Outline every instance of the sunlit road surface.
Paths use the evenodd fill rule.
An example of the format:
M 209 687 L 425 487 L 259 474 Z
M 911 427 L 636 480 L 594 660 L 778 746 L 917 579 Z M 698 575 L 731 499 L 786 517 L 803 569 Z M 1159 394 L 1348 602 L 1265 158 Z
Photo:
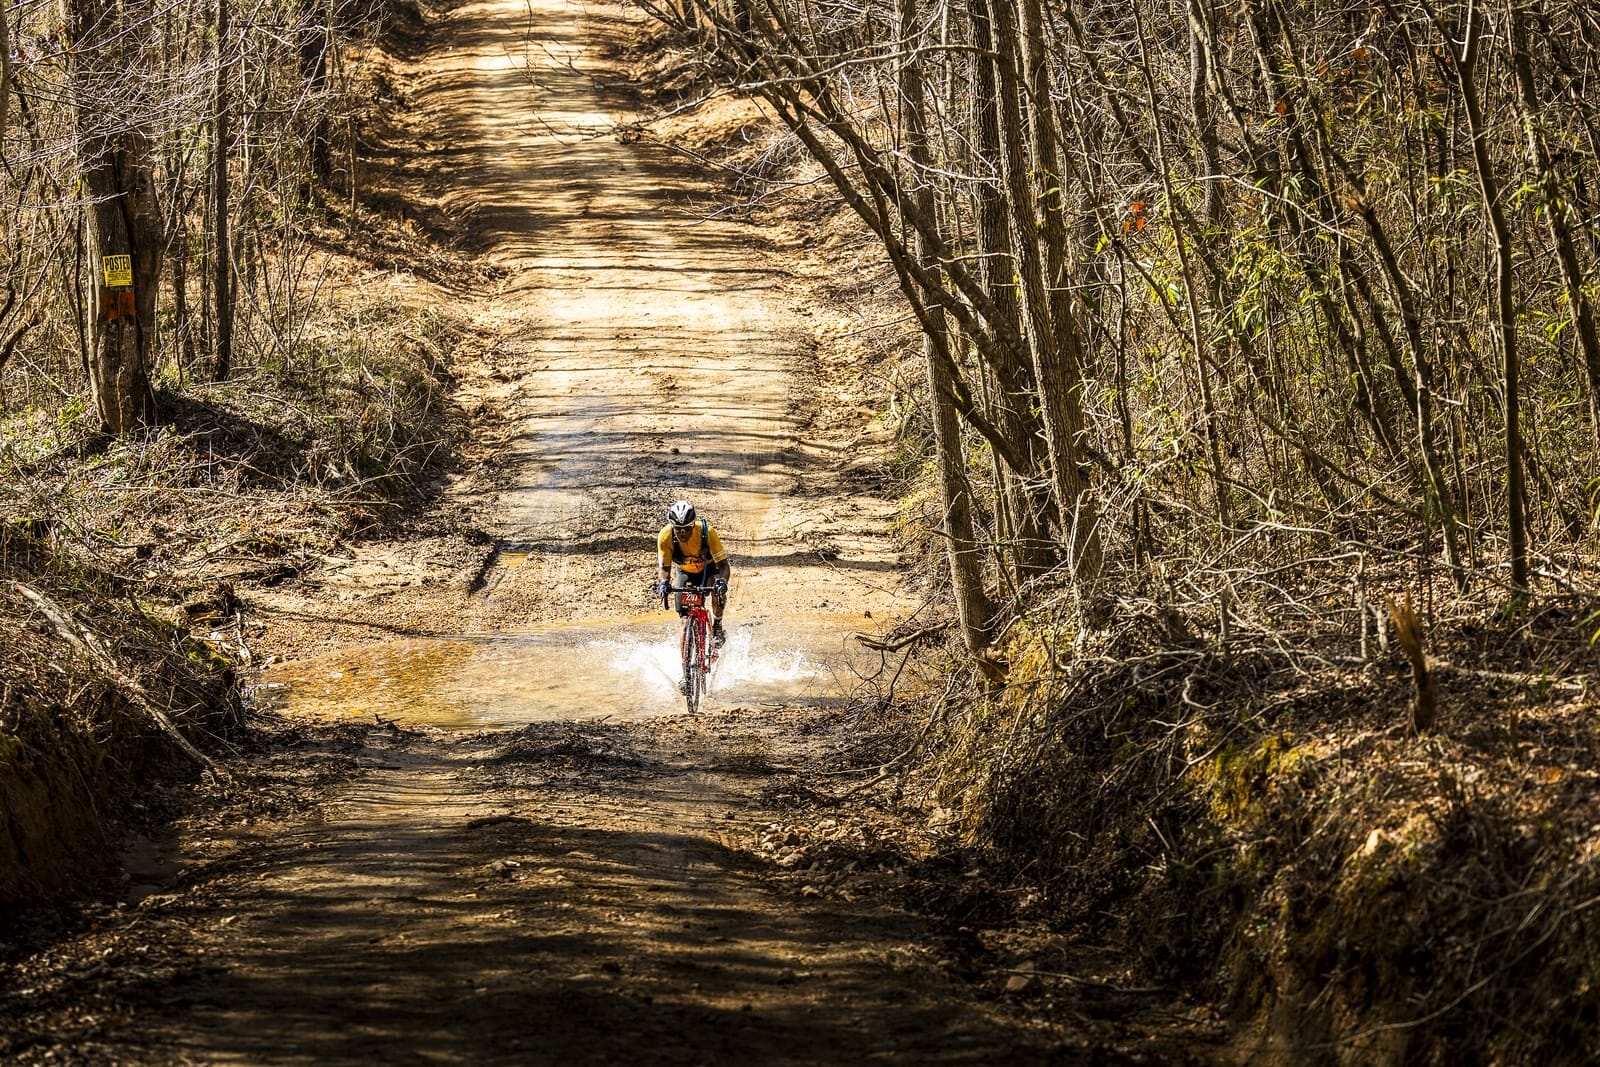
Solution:
M 473 307 L 479 329 L 496 338 L 488 398 L 509 416 L 492 461 L 497 477 L 462 480 L 450 499 L 494 545 L 493 564 L 471 595 L 438 586 L 446 624 L 380 617 L 385 643 L 278 664 L 262 674 L 260 696 L 294 712 L 335 719 L 372 716 L 408 724 L 473 729 L 555 720 L 639 720 L 682 711 L 677 619 L 667 611 L 639 614 L 655 572 L 655 537 L 670 501 L 686 496 L 713 522 L 734 559 L 728 644 L 711 681 L 707 711 L 842 702 L 886 665 L 851 635 L 879 631 L 917 610 L 900 586 L 894 503 L 836 485 L 838 471 L 858 457 L 849 442 L 812 436 L 818 369 L 808 361 L 812 324 L 791 290 L 787 264 L 757 251 L 750 225 L 712 209 L 721 195 L 689 162 L 657 148 L 617 138 L 600 88 L 589 34 L 609 17 L 597 9 L 549 0 L 526 5 L 482 0 L 455 8 L 456 42 L 415 93 L 418 107 L 440 117 L 453 145 L 451 194 L 506 273 L 504 285 Z M 373 596 L 384 566 L 317 575 L 356 600 Z

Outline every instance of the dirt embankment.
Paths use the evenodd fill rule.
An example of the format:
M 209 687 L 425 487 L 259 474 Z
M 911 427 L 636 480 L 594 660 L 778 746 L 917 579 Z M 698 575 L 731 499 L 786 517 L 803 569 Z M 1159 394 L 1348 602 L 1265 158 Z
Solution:
M 188 629 L 139 601 L 116 575 L 63 561 L 40 523 L 0 522 L 0 629 L 6 633 L 0 664 L 0 939 L 27 934 L 24 916 L 30 906 L 99 892 L 117 874 L 116 843 L 129 824 L 153 825 L 164 813 L 159 780 L 193 777 L 205 768 L 207 758 L 193 749 L 185 735 L 228 735 L 242 726 L 233 662 Z M 199 598 L 190 602 L 196 613 L 221 611 L 222 605 Z
M 1504 604 L 1463 602 L 1442 589 L 1426 650 L 1436 703 L 1430 727 L 1414 730 L 1412 666 L 1389 631 L 1313 615 L 1291 623 L 1262 603 L 1239 603 L 1228 644 L 1208 639 L 1205 615 L 1158 611 L 1130 618 L 1069 664 L 1054 655 L 1068 631 L 1038 624 L 1011 643 L 1013 681 L 1040 679 L 980 714 L 954 718 L 941 759 L 944 796 L 977 839 L 990 841 L 1051 892 L 1060 922 L 1112 930 L 1146 974 L 1185 983 L 1233 1013 L 1250 1054 L 1312 1062 L 1585 1062 L 1596 1038 L 1591 992 L 1600 958 L 1591 911 L 1600 883 L 1595 834 L 1600 833 L 1600 736 L 1592 712 L 1592 604 L 1552 597 L 1508 623 Z
M 347 304 L 325 309 L 315 325 L 329 346 L 271 386 L 249 379 L 161 395 L 165 424 L 122 441 L 107 441 L 70 409 L 49 421 L 26 411 L 7 417 L 0 461 L 0 623 L 7 635 L 0 647 L 0 849 L 0 901 L 8 911 L 95 895 L 115 873 L 115 841 L 125 827 L 151 827 L 172 810 L 164 786 L 207 769 L 208 752 L 220 757 L 241 736 L 240 679 L 253 665 L 264 625 L 245 603 L 250 590 L 299 574 L 336 542 L 364 530 L 392 526 L 449 454 L 452 432 L 441 406 L 446 370 L 438 357 L 440 341 L 461 336 L 444 317 Z M 361 332 L 341 315 L 364 313 L 369 323 Z

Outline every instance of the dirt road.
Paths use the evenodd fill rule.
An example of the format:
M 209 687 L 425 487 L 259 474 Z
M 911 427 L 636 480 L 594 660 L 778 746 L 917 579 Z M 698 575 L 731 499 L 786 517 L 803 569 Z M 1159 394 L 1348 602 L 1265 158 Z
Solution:
M 437 557 L 380 544 L 341 558 L 318 574 L 318 585 L 273 602 L 280 611 L 315 616 L 333 603 L 383 625 L 397 638 L 379 651 L 298 660 L 272 677 L 335 715 L 359 707 L 392 717 L 451 725 L 519 723 L 534 717 L 651 717 L 672 705 L 671 621 L 649 602 L 653 540 L 671 500 L 686 496 L 715 524 L 735 558 L 728 650 L 716 681 L 723 705 L 837 697 L 850 677 L 850 631 L 877 630 L 914 609 L 899 586 L 891 503 L 838 487 L 850 441 L 809 438 L 804 429 L 818 389 L 805 296 L 771 258 L 755 251 L 751 225 L 717 216 L 720 193 L 680 157 L 618 137 L 623 75 L 611 61 L 627 28 L 620 9 L 553 3 L 466 4 L 451 11 L 431 55 L 420 61 L 410 96 L 451 188 L 444 199 L 504 273 L 498 293 L 460 295 L 497 344 L 486 367 L 468 368 L 458 400 L 469 410 L 493 410 L 502 429 L 488 471 L 453 487 L 450 497 L 496 545 L 487 569 L 476 556 L 441 583 Z M 582 686 L 573 682 L 569 657 L 582 664 Z
M 780 771 L 809 765 L 820 752 L 812 722 L 843 701 L 860 665 L 850 661 L 851 629 L 883 627 L 912 608 L 898 588 L 889 503 L 829 489 L 839 456 L 803 435 L 808 392 L 806 327 L 775 268 L 750 249 L 745 225 L 705 218 L 702 179 L 662 151 L 623 143 L 612 132 L 620 103 L 606 94 L 620 13 L 553 0 L 483 0 L 445 14 L 411 95 L 436 136 L 457 210 L 469 215 L 505 275 L 499 292 L 462 296 L 500 341 L 490 365 L 466 371 L 462 402 L 496 409 L 506 430 L 490 480 L 462 481 L 450 494 L 495 541 L 491 560 L 448 560 L 413 546 L 375 545 L 330 561 L 317 583 L 256 604 L 279 621 L 340 606 L 384 639 L 318 655 L 294 655 L 265 675 L 292 713 L 350 722 L 335 760 L 356 773 L 314 817 L 275 817 L 187 841 L 133 893 L 148 922 L 182 932 L 184 959 L 114 1031 L 109 1057 L 123 1061 L 213 1063 L 965 1062 L 1042 1059 L 1062 1044 L 1050 1030 L 1027 1028 L 972 991 L 932 926 L 902 911 L 767 876 L 747 848 L 763 831 Z M 673 622 L 644 596 L 664 503 L 688 495 L 722 529 L 737 560 L 728 652 L 707 715 L 682 717 L 673 684 Z

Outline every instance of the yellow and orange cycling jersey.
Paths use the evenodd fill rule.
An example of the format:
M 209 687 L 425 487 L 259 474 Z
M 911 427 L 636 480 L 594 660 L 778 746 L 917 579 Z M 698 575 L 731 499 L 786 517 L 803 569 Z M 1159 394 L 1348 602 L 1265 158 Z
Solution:
M 690 535 L 682 542 L 676 542 L 673 537 L 671 525 L 663 527 L 658 537 L 658 553 L 661 567 L 675 565 L 682 571 L 689 574 L 700 574 L 708 563 L 720 564 L 729 557 L 722 545 L 716 529 L 706 522 L 697 521 L 692 527 Z

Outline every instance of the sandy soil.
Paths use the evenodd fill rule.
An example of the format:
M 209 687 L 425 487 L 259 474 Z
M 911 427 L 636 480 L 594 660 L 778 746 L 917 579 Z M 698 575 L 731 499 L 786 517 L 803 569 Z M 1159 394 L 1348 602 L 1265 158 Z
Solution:
M 461 368 L 461 403 L 503 429 L 490 462 L 450 487 L 447 504 L 487 537 L 442 536 L 341 552 L 309 582 L 252 595 L 280 659 L 261 683 L 288 714 L 347 723 L 338 761 L 351 777 L 311 813 L 279 812 L 145 851 L 127 909 L 177 956 L 75 1047 L 79 1058 L 158 1063 L 1113 1062 L 1181 1058 L 1172 1038 L 1104 1022 L 1148 1003 L 1100 981 L 1044 982 L 1033 959 L 987 951 L 961 923 L 915 916 L 869 885 L 904 886 L 903 856 L 867 854 L 834 871 L 771 857 L 794 834 L 781 828 L 779 787 L 848 749 L 842 708 L 879 665 L 849 638 L 856 629 L 882 631 L 918 609 L 898 583 L 892 505 L 840 487 L 848 445 L 806 436 L 815 386 L 806 309 L 783 270 L 752 248 L 747 224 L 705 217 L 714 192 L 684 162 L 613 133 L 628 104 L 614 59 L 628 28 L 621 10 L 552 0 L 478 0 L 445 13 L 410 90 L 453 204 L 503 271 L 499 291 L 456 295 L 499 341 L 484 364 Z M 723 530 L 736 561 L 728 653 L 706 714 L 681 716 L 671 674 L 676 623 L 649 603 L 654 533 L 666 502 L 686 494 Z M 1090 1011 L 1083 990 L 1111 991 L 1112 1008 Z M 1073 1011 L 1054 1010 L 1069 983 L 1079 989 Z

